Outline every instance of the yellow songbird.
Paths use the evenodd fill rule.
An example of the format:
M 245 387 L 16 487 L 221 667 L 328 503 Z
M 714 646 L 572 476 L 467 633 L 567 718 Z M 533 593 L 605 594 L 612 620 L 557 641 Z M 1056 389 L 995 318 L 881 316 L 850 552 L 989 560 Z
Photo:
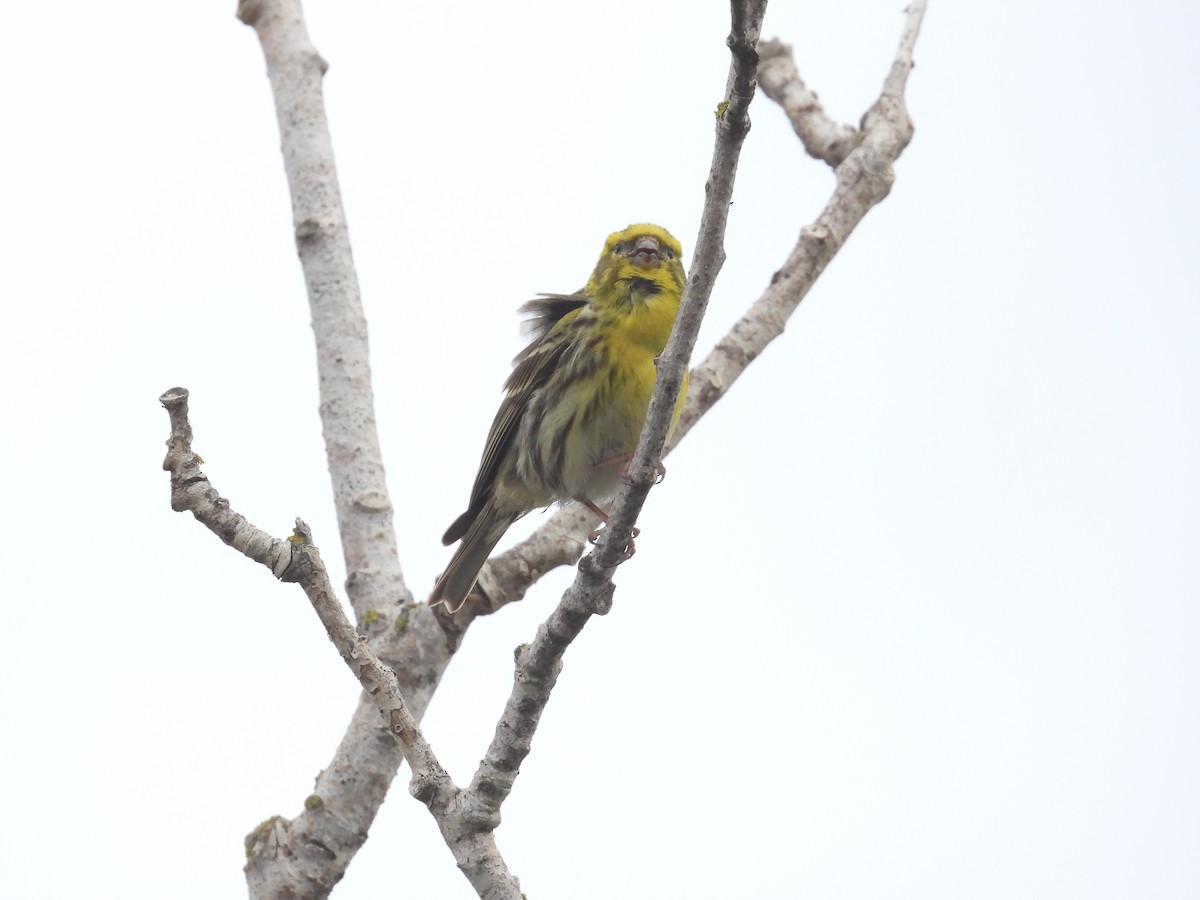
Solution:
M 457 611 L 473 588 L 482 565 L 506 530 L 526 512 L 559 501 L 581 501 L 605 520 L 602 503 L 615 495 L 644 425 L 656 371 L 656 359 L 664 348 L 675 321 L 686 280 L 680 244 L 668 231 L 654 224 L 637 224 L 608 236 L 601 256 L 585 287 L 572 295 L 544 294 L 522 306 L 533 340 L 515 359 L 505 387 L 506 394 L 492 424 L 466 511 L 451 524 L 443 537 L 444 544 L 462 541 L 428 600 Z M 677 423 L 687 390 L 686 376 L 676 403 L 671 428 Z

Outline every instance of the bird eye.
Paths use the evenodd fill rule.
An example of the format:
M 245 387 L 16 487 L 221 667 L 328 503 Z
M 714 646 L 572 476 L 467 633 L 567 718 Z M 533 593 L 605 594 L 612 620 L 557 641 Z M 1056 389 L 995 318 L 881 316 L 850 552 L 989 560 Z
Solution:
M 618 254 L 623 253 L 625 249 L 625 245 L 619 241 L 613 248 L 613 252 Z
M 668 259 L 675 259 L 675 252 L 670 248 L 665 249 L 665 254 Z

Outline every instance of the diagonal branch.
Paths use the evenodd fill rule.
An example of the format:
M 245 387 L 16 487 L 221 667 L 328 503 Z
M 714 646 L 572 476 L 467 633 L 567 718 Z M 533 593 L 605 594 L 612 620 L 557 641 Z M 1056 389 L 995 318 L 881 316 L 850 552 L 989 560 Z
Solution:
M 591 617 L 608 613 L 615 589 L 612 577 L 638 514 L 655 480 L 674 405 L 716 275 L 724 259 L 723 240 L 741 146 L 749 129 L 748 108 L 754 93 L 758 35 L 767 0 L 733 0 L 731 33 L 728 42 L 732 55 L 726 98 L 719 106 L 715 146 L 695 257 L 675 327 L 659 362 L 647 420 L 629 469 L 629 481 L 618 495 L 608 524 L 592 553 L 581 561 L 575 581 L 530 644 L 518 649 L 513 689 L 493 739 L 467 793 L 477 797 L 498 815 L 500 805 L 510 792 L 561 667 L 565 651 Z
M 799 240 L 763 293 L 693 372 L 689 396 L 674 438 L 677 443 L 726 392 L 767 345 L 782 333 L 787 321 L 829 263 L 869 211 L 889 194 L 894 178 L 893 165 L 910 142 L 914 129 L 903 98 L 907 75 L 913 66 L 913 51 L 926 6 L 926 0 L 916 0 L 908 7 L 902 39 L 880 96 L 864 115 L 858 144 L 836 168 L 836 188 L 817 220 L 802 229 Z M 771 52 L 776 60 L 781 44 Z
M 241 0 L 237 17 L 255 29 L 263 50 L 273 94 L 293 212 L 294 235 L 308 293 L 317 353 L 320 413 L 347 576 L 347 594 L 359 622 L 368 612 L 396 614 L 404 601 L 411 601 L 400 567 L 393 518 L 375 420 L 367 330 L 323 102 L 322 80 L 327 67 L 308 37 L 299 0 Z
M 927 0 L 918 0 L 907 7 L 904 33 L 880 97 L 865 115 L 861 131 L 854 130 L 852 144 L 829 142 L 820 136 L 824 131 L 850 128 L 838 125 L 817 105 L 804 114 L 821 120 L 796 129 L 810 155 L 830 161 L 837 174 L 837 189 L 816 221 L 802 230 L 799 241 L 762 294 L 690 375 L 688 396 L 681 419 L 666 452 L 670 452 L 776 337 L 783 333 L 786 322 L 867 211 L 886 197 L 895 174 L 891 168 L 911 139 L 913 129 L 904 104 L 904 89 Z M 491 559 L 480 577 L 480 589 L 446 628 L 457 635 L 477 616 L 489 614 L 518 599 L 549 569 L 573 562 L 583 548 L 583 537 L 596 522 L 570 507 L 555 514 L 525 542 Z M 790 98 L 811 94 L 800 79 L 788 46 L 774 39 L 759 42 L 760 61 L 758 73 L 763 92 L 780 104 L 792 119 Z
M 857 144 L 860 134 L 854 127 L 836 121 L 826 113 L 815 92 L 811 91 L 800 78 L 790 46 L 778 40 L 767 40 L 760 43 L 759 83 L 762 91 L 783 109 L 808 154 L 836 168 Z
M 732 57 L 725 98 L 718 106 L 714 153 L 705 187 L 706 194 L 692 266 L 673 333 L 658 361 L 658 371 L 646 423 L 628 472 L 630 484 L 617 498 L 604 536 L 610 540 L 599 545 L 598 559 L 607 566 L 617 559 L 651 486 L 657 481 L 661 458 L 675 403 L 714 283 L 725 259 L 724 236 L 741 147 L 750 128 L 748 109 L 755 92 L 758 55 L 756 50 L 767 0 L 734 0 L 732 6 L 732 29 L 727 41 Z M 614 541 L 608 531 L 616 532 L 620 542 Z
M 404 698 L 395 672 L 374 653 L 364 635 L 358 633 L 344 613 L 308 526 L 298 518 L 291 538 L 278 540 L 237 513 L 209 482 L 191 445 L 192 431 L 188 414 L 188 391 L 174 387 L 159 397 L 171 419 L 171 435 L 163 468 L 171 473 L 172 509 L 192 512 L 195 518 L 243 554 L 267 567 L 279 580 L 300 584 L 340 655 L 387 724 L 388 730 L 413 771 L 410 792 L 430 809 L 459 866 L 480 895 L 506 900 L 520 900 L 519 882 L 509 872 L 495 844 L 493 832 L 499 820 L 480 813 L 442 767 Z M 278 820 L 268 820 L 248 838 L 247 853 L 254 853 L 260 843 L 277 841 Z M 251 882 L 272 896 L 291 895 L 285 886 Z M 311 812 L 325 812 L 325 799 L 317 792 L 305 803 Z
M 299 0 L 240 0 L 238 18 L 253 27 L 261 45 L 272 90 L 293 211 L 294 235 L 306 282 L 317 351 L 320 412 L 347 575 L 346 589 L 352 607 L 377 653 L 395 666 L 414 718 L 420 720 L 454 650 L 429 610 L 415 606 L 403 577 L 375 421 L 365 321 L 322 97 L 322 79 L 327 66 L 309 40 Z M 362 844 L 403 758 L 394 742 L 383 734 L 375 707 L 365 696 L 358 704 L 332 758 L 317 777 L 314 795 L 323 798 L 319 808 L 308 805 L 293 819 L 271 818 L 265 834 L 261 825 L 248 848 L 247 878 L 252 896 L 326 897 Z
M 624 542 L 611 546 L 605 541 L 611 533 L 630 534 L 635 518 L 656 478 L 673 407 L 715 279 L 725 259 L 723 239 L 741 145 L 749 129 L 748 105 L 753 97 L 758 56 L 756 48 L 767 0 L 735 0 L 731 4 L 732 27 L 727 43 L 733 56 L 724 99 L 717 107 L 717 138 L 706 188 L 707 195 L 686 290 L 670 341 L 658 361 L 658 372 L 645 427 L 628 471 L 630 486 L 618 496 L 597 552 L 608 567 L 614 566 Z M 530 585 L 549 569 L 573 562 L 583 548 L 581 537 L 596 521 L 592 515 L 570 508 L 557 514 L 524 543 L 488 561 L 476 590 L 457 613 L 441 615 L 449 633 L 459 634 L 476 616 L 490 614 L 509 602 L 519 600 Z
M 473 601 L 452 621 L 412 602 L 400 569 L 374 422 L 366 333 L 321 97 L 321 79 L 325 66 L 307 36 L 298 0 L 242 0 L 238 16 L 258 33 L 273 89 L 293 204 L 297 243 L 308 286 L 318 349 L 322 417 L 353 607 L 378 657 L 393 664 L 413 719 L 419 720 L 470 620 L 516 600 L 548 569 L 575 561 L 583 547 L 582 535 L 595 524 L 578 510 L 562 510 L 525 542 L 492 560 L 479 579 L 485 602 Z M 912 135 L 902 96 L 926 2 L 919 0 L 909 8 L 905 34 L 882 95 L 866 116 L 855 145 L 829 159 L 837 168 L 839 186 L 819 218 L 803 230 L 799 243 L 760 298 L 692 374 L 687 406 L 672 442 L 677 443 L 775 336 L 860 219 L 887 194 L 893 177 L 891 167 Z M 252 896 L 325 897 L 361 845 L 403 757 L 396 742 L 383 733 L 375 704 L 364 694 L 333 759 L 318 778 L 314 802 L 294 820 L 271 818 L 250 837 L 247 872 Z M 543 649 L 541 632 L 518 659 L 517 679 L 552 686 L 561 649 L 578 633 L 571 609 L 562 623 L 543 626 L 550 634 Z M 274 538 L 243 525 L 217 502 L 212 510 L 217 535 L 273 567 L 289 565 Z M 577 610 L 583 619 L 606 610 L 611 598 L 611 568 L 597 561 L 615 559 L 602 545 L 581 567 L 578 583 L 592 592 Z M 714 278 L 724 254 L 706 223 L 697 242 L 692 279 Z M 498 804 L 508 790 L 491 791 L 484 782 L 503 782 L 506 762 L 476 776 L 465 796 L 478 808 L 485 793 Z M 680 338 L 690 305 L 686 301 L 671 345 L 686 359 L 696 338 Z M 729 96 L 718 112 L 736 122 L 738 82 L 731 77 Z M 780 55 L 764 41 L 759 76 L 768 88 L 767 60 Z M 658 456 L 651 443 L 639 449 L 644 483 L 647 462 Z M 734 0 L 734 31 L 749 8 Z M 677 359 L 664 352 L 660 382 Z M 734 42 L 733 51 L 747 57 L 754 49 Z M 642 501 L 631 499 L 629 528 Z M 648 492 L 649 484 L 640 483 L 631 494 Z M 704 260 L 712 276 L 696 268 Z

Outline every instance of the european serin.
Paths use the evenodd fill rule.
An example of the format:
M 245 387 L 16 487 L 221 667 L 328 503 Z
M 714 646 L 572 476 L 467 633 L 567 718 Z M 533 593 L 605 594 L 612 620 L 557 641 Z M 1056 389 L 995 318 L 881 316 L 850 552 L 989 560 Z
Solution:
M 459 609 L 474 585 L 483 564 L 505 531 L 526 512 L 559 501 L 580 501 L 606 520 L 601 504 L 615 494 L 643 427 L 655 378 L 657 357 L 665 347 L 677 314 L 686 279 L 679 242 L 663 228 L 652 224 L 637 224 L 608 236 L 602 255 L 585 287 L 572 295 L 544 294 L 522 306 L 533 341 L 513 360 L 514 369 L 505 384 L 506 395 L 491 426 L 468 508 L 445 532 L 443 544 L 463 540 L 430 595 L 430 604 L 444 602 L 453 611 Z M 686 376 L 675 407 L 671 428 L 678 422 L 687 388 Z

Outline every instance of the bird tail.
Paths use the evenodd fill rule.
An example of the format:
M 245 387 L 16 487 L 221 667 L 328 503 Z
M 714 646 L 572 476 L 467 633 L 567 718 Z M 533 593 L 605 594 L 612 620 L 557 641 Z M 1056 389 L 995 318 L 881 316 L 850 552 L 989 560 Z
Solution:
M 519 516 L 498 510 L 493 497 L 486 503 L 466 529 L 460 544 L 446 569 L 438 579 L 428 601 L 432 605 L 444 602 L 450 612 L 457 612 L 474 586 L 484 563 L 500 539 Z M 456 529 L 457 521 L 447 533 L 448 538 Z

